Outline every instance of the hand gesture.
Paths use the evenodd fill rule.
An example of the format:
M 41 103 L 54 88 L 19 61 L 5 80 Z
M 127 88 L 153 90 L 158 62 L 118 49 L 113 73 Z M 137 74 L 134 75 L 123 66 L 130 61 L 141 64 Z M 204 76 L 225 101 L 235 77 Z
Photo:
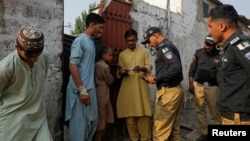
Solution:
M 98 13 L 101 17 L 102 15 L 102 14 L 104 7 L 106 3 L 106 0 L 100 0 L 99 9 Z
M 86 105 L 89 105 L 90 103 L 90 99 L 89 95 L 81 94 L 80 97 L 81 102 Z
M 146 82 L 150 84 L 155 84 L 156 82 L 156 80 L 154 76 L 150 75 L 151 76 L 146 76 L 145 79 Z
M 141 71 L 141 67 L 137 66 L 136 65 L 133 69 L 133 70 L 135 73 L 139 73 Z

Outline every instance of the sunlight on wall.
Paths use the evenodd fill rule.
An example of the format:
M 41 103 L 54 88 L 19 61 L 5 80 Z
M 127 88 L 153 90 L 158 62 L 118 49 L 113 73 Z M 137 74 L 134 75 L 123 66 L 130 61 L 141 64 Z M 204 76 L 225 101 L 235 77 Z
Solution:
M 169 0 L 170 3 L 170 11 L 174 12 L 175 13 L 182 13 L 181 4 L 182 6 L 182 0 Z M 163 9 L 166 9 L 167 7 L 167 2 L 168 0 L 143 0 L 146 2 L 152 5 L 159 7 Z

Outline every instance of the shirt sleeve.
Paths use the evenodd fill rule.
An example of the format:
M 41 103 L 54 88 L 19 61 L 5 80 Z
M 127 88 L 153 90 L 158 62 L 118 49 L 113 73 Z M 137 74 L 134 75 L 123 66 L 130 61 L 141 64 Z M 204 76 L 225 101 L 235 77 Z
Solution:
M 110 72 L 110 68 L 109 67 L 105 67 L 103 71 L 103 76 L 107 84 L 110 85 L 112 84 L 114 79 L 113 78 L 113 77 Z
M 10 64 L 6 65 L 6 62 L 2 61 L 0 61 L 0 84 L 1 82 L 0 87 L 0 105 L 2 105 L 3 101 L 3 89 L 9 84 L 12 77 L 13 72 L 10 70 L 14 70 L 12 69 L 10 69 L 11 64 L 10 66 Z
M 192 58 L 191 65 L 190 63 L 189 75 L 190 77 L 194 77 L 197 66 L 197 54 L 195 53 Z
M 145 67 L 147 70 L 147 74 L 150 74 L 152 70 L 152 63 L 148 50 L 146 50 L 145 53 Z
M 239 44 L 235 47 L 233 47 L 233 52 L 235 53 L 231 53 L 235 55 L 234 58 L 235 56 L 235 58 L 242 68 L 244 68 L 245 72 L 250 73 L 250 42 L 249 40 L 248 43 L 249 43 L 248 45 L 246 44 L 243 48 L 243 45 L 241 43 Z M 248 42 L 246 41 L 242 41 L 244 42 Z
M 71 46 L 71 52 L 69 60 L 70 64 L 79 64 L 83 53 L 83 43 L 80 42 L 84 42 L 79 39 L 82 39 L 83 41 L 83 38 L 78 37 L 80 38 L 76 38 L 73 42 Z

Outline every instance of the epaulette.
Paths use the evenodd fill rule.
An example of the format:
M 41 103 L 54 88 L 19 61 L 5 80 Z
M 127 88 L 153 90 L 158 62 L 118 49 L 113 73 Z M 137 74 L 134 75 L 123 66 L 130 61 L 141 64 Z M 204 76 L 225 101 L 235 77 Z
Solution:
M 241 34 L 237 36 L 229 42 L 231 43 L 229 44 L 233 45 L 237 44 L 239 41 L 250 40 L 250 37 L 243 34 Z
M 231 43 L 229 44 L 233 45 L 237 43 L 237 42 L 241 40 L 242 39 L 238 36 L 237 36 L 229 42 Z
M 161 50 L 164 54 L 169 51 L 169 48 L 167 47 L 163 48 L 161 48 Z
M 240 50 L 244 50 L 246 48 L 250 47 L 250 37 L 243 34 L 239 35 L 232 40 L 230 42 L 231 45 L 235 46 Z
M 165 46 L 169 46 L 173 43 L 167 39 L 164 39 L 164 43 L 163 41 L 160 45 L 159 43 L 159 48 Z
M 169 47 L 171 43 L 172 42 L 166 39 L 165 40 L 165 41 L 160 44 L 159 45 L 159 49 L 161 49 L 161 50 L 164 54 L 169 51 Z

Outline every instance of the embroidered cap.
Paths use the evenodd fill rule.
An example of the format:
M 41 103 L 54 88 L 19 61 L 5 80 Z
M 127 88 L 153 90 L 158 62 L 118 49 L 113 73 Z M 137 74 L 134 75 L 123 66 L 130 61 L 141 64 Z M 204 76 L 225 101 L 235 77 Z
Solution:
M 24 50 L 28 52 L 34 53 L 37 52 L 41 52 L 43 50 L 44 46 L 44 37 L 43 33 L 39 30 L 36 29 L 32 27 L 25 27 L 27 28 L 23 28 L 19 33 L 17 39 L 17 45 Z
M 203 42 L 210 44 L 210 45 L 214 45 L 215 44 L 213 39 L 211 35 L 210 34 L 205 37 L 205 41 Z
M 159 28 L 157 27 L 152 27 L 148 28 L 146 32 L 145 32 L 143 36 L 144 40 L 140 43 L 143 44 L 147 44 L 149 40 L 150 37 L 155 33 L 160 33 L 161 32 Z

